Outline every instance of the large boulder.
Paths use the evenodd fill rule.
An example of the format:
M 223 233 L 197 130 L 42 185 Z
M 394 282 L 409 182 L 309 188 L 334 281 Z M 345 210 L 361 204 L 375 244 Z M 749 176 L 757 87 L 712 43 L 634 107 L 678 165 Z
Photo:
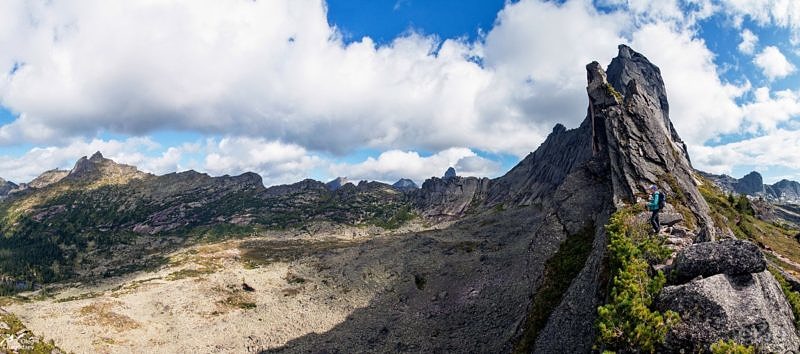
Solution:
M 695 352 L 708 350 L 711 344 L 721 339 L 731 339 L 740 344 L 756 346 L 761 352 L 784 353 L 796 351 L 800 346 L 800 342 L 793 324 L 794 316 L 776 280 L 767 270 L 759 273 L 734 275 L 720 274 L 705 278 L 698 278 L 686 284 L 664 287 L 656 303 L 660 311 L 673 310 L 680 315 L 681 321 L 669 330 L 664 346 L 665 352 Z
M 662 226 L 674 226 L 674 225 L 684 221 L 683 217 L 680 213 L 674 212 L 662 212 L 659 216 L 659 221 Z
M 706 277 L 718 274 L 739 274 L 756 273 L 764 271 L 766 267 L 766 261 L 758 246 L 748 241 L 730 239 L 716 242 L 706 242 L 696 243 L 686 248 L 677 255 L 671 275 L 671 281 L 679 284 L 700 276 Z

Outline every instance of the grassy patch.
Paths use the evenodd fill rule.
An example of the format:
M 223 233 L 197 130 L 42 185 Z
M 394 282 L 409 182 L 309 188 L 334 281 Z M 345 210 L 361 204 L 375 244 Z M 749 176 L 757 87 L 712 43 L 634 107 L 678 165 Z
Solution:
M 623 102 L 623 97 L 611 84 L 607 83 L 605 85 L 606 91 L 612 95 L 616 98 L 618 102 Z
M 647 234 L 632 221 L 636 218 L 630 209 L 622 209 L 613 214 L 605 228 L 609 236 L 609 261 L 612 277 L 609 303 L 598 308 L 598 319 L 596 324 L 598 331 L 598 342 L 603 348 L 624 351 L 653 352 L 658 344 L 663 343 L 669 328 L 680 320 L 678 314 L 672 311 L 667 311 L 663 314 L 651 308 L 653 301 L 666 282 L 664 274 L 660 271 L 652 277 L 649 272 L 648 258 L 670 253 L 658 251 L 659 246 L 651 239 L 645 238 L 637 239 L 638 235 Z
M 737 343 L 732 340 L 724 341 L 721 338 L 720 340 L 712 344 L 710 348 L 712 354 L 756 354 L 756 349 L 752 346 L 745 346 Z
M 103 295 L 103 293 L 97 292 L 86 292 L 88 293 L 83 293 L 78 295 L 62 298 L 55 300 L 55 302 L 60 303 L 81 300 L 88 299 L 97 297 Z
M 255 303 L 246 298 L 243 294 L 233 294 L 221 302 L 224 305 L 232 307 L 239 308 L 245 310 L 253 309 L 257 307 Z
M 763 221 L 754 216 L 749 203 L 741 199 L 726 195 L 710 181 L 704 180 L 699 189 L 710 208 L 711 216 L 715 223 L 721 227 L 727 226 L 738 238 L 752 241 L 763 247 L 767 247 L 795 262 L 800 263 L 800 245 L 794 237 L 799 231 L 790 229 L 779 224 Z
M 411 210 L 410 206 L 406 205 L 401 207 L 392 215 L 387 219 L 382 219 L 378 218 L 374 219 L 372 223 L 377 226 L 385 229 L 392 230 L 397 229 L 409 221 L 417 217 L 417 215 L 413 212 Z
M 170 274 L 166 276 L 166 280 L 172 281 L 187 278 L 192 278 L 201 276 L 211 274 L 217 271 L 220 267 L 203 266 L 199 268 L 188 268 L 177 271 Z
M 5 329 L 0 328 L 0 332 L 4 335 L 16 334 L 18 332 L 26 328 L 20 320 L 14 315 L 10 313 L 4 312 L 0 312 L 0 321 L 5 323 L 11 328 Z
M 112 328 L 119 332 L 139 328 L 140 324 L 129 317 L 125 315 L 111 311 L 115 304 L 108 302 L 100 302 L 82 307 L 79 311 L 80 315 L 84 317 L 87 324 L 92 325 L 99 325 L 108 328 Z
M 532 300 L 532 304 L 527 316 L 525 329 L 514 350 L 515 353 L 527 353 L 533 350 L 536 338 L 545 325 L 551 313 L 558 305 L 569 286 L 583 267 L 591 251 L 594 237 L 595 225 L 589 225 L 580 232 L 569 236 L 563 241 L 558 250 L 545 264 L 544 277 Z
M 239 247 L 241 254 L 241 260 L 246 268 L 254 268 L 267 265 L 278 262 L 289 262 L 293 261 L 316 254 L 333 250 L 355 246 L 358 243 L 333 239 L 327 240 L 317 240 L 313 241 L 301 240 L 250 240 L 242 242 Z

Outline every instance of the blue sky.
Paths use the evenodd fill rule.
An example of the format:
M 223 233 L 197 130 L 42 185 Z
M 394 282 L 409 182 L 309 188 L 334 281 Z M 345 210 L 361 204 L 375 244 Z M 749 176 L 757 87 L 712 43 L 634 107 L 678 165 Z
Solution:
M 265 184 L 288 183 L 308 177 L 325 180 L 340 176 L 391 182 L 405 176 L 421 182 L 453 165 L 464 174 L 494 177 L 502 174 L 539 145 L 557 122 L 575 128 L 585 116 L 584 65 L 593 59 L 607 65 L 620 42 L 631 45 L 661 67 L 667 87 L 673 123 L 688 145 L 696 169 L 740 176 L 756 168 L 770 183 L 782 178 L 800 180 L 800 157 L 794 154 L 800 144 L 800 55 L 800 5 L 779 6 L 772 0 L 755 3 L 713 0 L 598 0 L 538 1 L 456 0 L 428 1 L 277 0 L 268 2 L 172 0 L 157 4 L 98 5 L 89 1 L 61 3 L 9 0 L 0 5 L 0 67 L 7 68 L 0 84 L 0 177 L 23 183 L 49 168 L 70 168 L 76 159 L 100 149 L 106 156 L 156 174 L 193 169 L 217 175 L 254 171 L 264 176 Z

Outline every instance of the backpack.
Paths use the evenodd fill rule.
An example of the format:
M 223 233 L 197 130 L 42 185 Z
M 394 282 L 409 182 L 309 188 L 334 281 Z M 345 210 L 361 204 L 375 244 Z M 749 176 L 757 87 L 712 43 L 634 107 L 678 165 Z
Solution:
M 657 210 L 662 210 L 665 206 L 666 200 L 666 196 L 663 192 L 659 191 L 658 194 L 658 201 Z

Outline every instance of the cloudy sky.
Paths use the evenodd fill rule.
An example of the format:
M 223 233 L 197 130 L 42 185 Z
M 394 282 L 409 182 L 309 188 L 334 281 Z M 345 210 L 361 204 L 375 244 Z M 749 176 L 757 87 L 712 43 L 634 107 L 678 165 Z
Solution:
M 454 165 L 461 175 L 499 176 L 541 143 L 557 122 L 575 128 L 586 113 L 585 65 L 594 59 L 607 66 L 620 43 L 628 44 L 662 68 L 674 125 L 689 147 L 695 168 L 740 177 L 754 168 L 770 183 L 785 178 L 800 180 L 800 2 L 792 0 L 570 0 L 566 1 L 438 0 L 138 0 L 1 0 L 0 5 L 0 177 L 24 183 L 48 168 L 70 168 L 78 157 L 100 150 L 108 157 L 156 174 L 193 169 L 217 175 L 257 171 L 267 185 L 288 183 L 309 177 L 325 181 L 337 176 L 392 182 L 404 176 L 420 182 Z

